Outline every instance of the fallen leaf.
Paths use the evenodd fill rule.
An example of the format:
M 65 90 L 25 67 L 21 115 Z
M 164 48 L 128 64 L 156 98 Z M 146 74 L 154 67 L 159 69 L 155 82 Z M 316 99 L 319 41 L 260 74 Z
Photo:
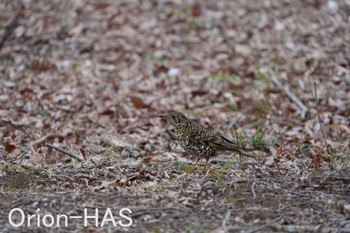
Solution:
M 130 97 L 132 104 L 133 102 L 134 107 L 139 108 L 150 108 L 151 106 L 150 104 L 146 104 L 140 97 L 136 96 L 132 96 Z

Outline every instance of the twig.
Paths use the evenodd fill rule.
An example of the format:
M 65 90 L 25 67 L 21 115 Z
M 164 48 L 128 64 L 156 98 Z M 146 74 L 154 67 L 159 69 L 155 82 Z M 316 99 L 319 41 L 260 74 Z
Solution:
M 52 139 L 60 136 L 60 135 L 53 133 L 49 133 L 51 134 L 48 134 L 36 140 L 31 143 L 31 146 L 35 146 L 44 142 L 49 139 Z
M 240 146 L 240 144 L 238 143 L 240 143 L 238 138 L 237 127 L 238 126 L 234 125 L 234 131 L 236 139 L 236 141 L 239 148 Z
M 305 118 L 307 111 L 308 113 L 308 108 L 304 105 L 300 99 L 290 91 L 288 87 L 283 87 L 283 85 L 277 79 L 275 75 L 272 75 L 272 82 L 284 91 L 289 99 L 294 102 L 301 111 L 301 117 L 304 118 Z
M 323 128 L 321 121 L 320 115 L 319 112 L 318 101 L 317 90 L 316 83 L 314 80 L 314 89 L 315 95 L 316 109 L 319 123 L 321 132 L 322 132 L 323 137 L 327 152 L 330 156 L 330 153 L 331 155 L 330 150 L 328 146 L 328 143 L 327 143 L 325 134 Z
M 309 77 L 316 69 L 315 65 L 314 67 L 313 65 L 311 68 L 307 70 L 304 74 L 304 78 L 306 81 L 307 77 L 308 79 Z
M 225 231 L 227 229 L 227 225 L 226 227 L 228 221 L 229 221 L 231 213 L 231 212 L 230 208 L 226 213 L 222 223 L 222 227 Z
M 214 164 L 224 164 L 230 161 L 231 160 L 225 159 L 213 158 L 215 159 L 211 159 L 209 162 L 209 163 Z M 257 161 L 249 160 L 245 162 L 246 164 L 251 165 L 258 165 L 258 162 Z
M 254 181 L 251 186 L 251 190 L 253 197 L 253 199 L 256 199 L 255 186 L 256 188 L 256 182 Z
M 0 39 L 0 49 L 1 49 L 5 41 L 9 35 L 10 35 L 11 31 L 15 25 L 18 18 L 20 14 L 22 6 L 19 6 L 17 10 L 13 16 L 9 19 L 3 29 L 3 34 L 1 38 Z
M 83 161 L 83 159 L 79 156 L 72 153 L 64 149 L 57 147 L 52 144 L 49 143 L 45 145 L 56 150 L 70 157 L 79 161 Z
M 238 147 L 241 147 L 240 144 L 238 136 L 237 128 L 238 122 L 239 124 L 239 120 L 238 118 L 240 115 L 240 113 L 237 113 L 236 115 L 231 121 L 228 126 L 229 130 L 230 129 L 233 127 L 236 140 Z M 241 163 L 242 163 L 242 160 L 240 152 L 239 154 L 239 158 Z
M 237 130 L 238 118 L 236 114 L 237 120 L 235 125 L 234 123 L 234 129 L 236 140 L 238 147 L 240 147 L 238 136 Z M 242 158 L 240 153 L 239 152 L 239 158 L 241 164 L 242 162 Z
M 350 233 L 350 229 L 348 228 L 343 228 L 327 227 L 323 227 L 320 225 L 316 226 L 310 225 L 284 225 L 274 224 L 270 224 L 265 227 L 267 227 L 280 232 L 291 232 L 289 233 L 298 232 L 331 232 L 346 233 Z
M 181 208 L 170 207 L 166 207 L 148 208 L 141 208 L 134 206 L 136 207 L 131 206 L 133 207 L 129 207 L 133 212 L 132 217 L 137 218 L 135 217 L 144 216 L 147 214 L 154 214 L 165 213 L 165 211 L 171 211 L 182 212 L 186 212 L 186 210 L 185 208 L 181 209 Z
M 319 112 L 318 101 L 317 92 L 316 83 L 314 80 L 314 90 L 315 94 L 316 108 L 318 119 L 320 127 L 321 132 L 324 140 L 324 143 L 326 147 L 326 151 L 328 155 L 332 162 L 332 165 L 331 165 L 334 169 L 335 163 L 335 162 L 331 154 L 326 138 L 325 132 L 324 132 L 322 124 L 321 119 Z

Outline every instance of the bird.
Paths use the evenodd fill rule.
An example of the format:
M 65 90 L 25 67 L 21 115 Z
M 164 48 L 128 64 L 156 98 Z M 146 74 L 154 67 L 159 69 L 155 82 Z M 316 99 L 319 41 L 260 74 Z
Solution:
M 198 163 L 201 158 L 205 158 L 206 162 L 204 167 L 204 171 L 206 169 L 208 162 L 211 158 L 216 156 L 218 151 L 233 151 L 237 152 L 242 155 L 248 157 L 255 158 L 255 156 L 249 153 L 240 147 L 236 143 L 224 136 L 219 132 L 215 132 L 210 130 L 206 128 L 201 125 L 194 122 L 185 116 L 182 112 L 173 111 L 164 115 L 160 115 L 161 118 L 166 119 L 170 121 L 174 127 L 175 134 L 179 143 L 184 150 L 192 154 L 197 160 L 193 165 L 191 171 L 192 173 L 194 171 Z

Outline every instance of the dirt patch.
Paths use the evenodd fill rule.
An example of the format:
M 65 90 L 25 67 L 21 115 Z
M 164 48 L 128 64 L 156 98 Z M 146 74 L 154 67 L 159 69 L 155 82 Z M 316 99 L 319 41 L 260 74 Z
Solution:
M 319 174 L 297 175 L 267 170 L 250 172 L 232 170 L 218 175 L 216 169 L 206 173 L 186 174 L 176 178 L 176 180 L 170 179 L 160 181 L 160 173 L 155 176 L 147 188 L 144 181 L 135 182 L 136 179 L 141 179 L 141 173 L 147 174 L 147 170 L 138 171 L 139 178 L 128 179 L 121 187 L 121 181 L 101 179 L 93 180 L 94 188 L 100 187 L 93 192 L 89 191 L 90 185 L 86 185 L 84 192 L 83 182 L 72 181 L 70 185 L 75 188 L 80 187 L 83 191 L 77 192 L 58 191 L 51 193 L 45 192 L 33 193 L 16 186 L 18 193 L 14 191 L 1 194 L 2 203 L 0 207 L 2 219 L 1 225 L 9 230 L 14 228 L 10 226 L 7 217 L 12 208 L 19 208 L 27 214 L 56 215 L 60 213 L 66 213 L 71 216 L 83 216 L 85 207 L 92 216 L 97 207 L 99 211 L 99 223 L 102 223 L 107 208 L 110 208 L 116 221 L 125 220 L 118 215 L 121 208 L 129 208 L 132 212 L 129 216 L 133 222 L 132 227 L 115 226 L 111 223 L 104 225 L 102 229 L 115 231 L 152 232 L 160 230 L 169 232 L 188 231 L 200 232 L 213 230 L 232 231 L 257 230 L 265 232 L 274 231 L 285 231 L 289 227 L 294 231 L 303 231 L 303 227 L 309 227 L 307 231 L 319 229 L 330 231 L 346 229 L 349 225 L 349 213 L 345 204 L 350 202 L 349 191 L 350 181 L 346 173 L 329 174 L 323 171 Z M 85 229 L 82 221 L 72 220 L 67 227 L 37 228 L 34 219 L 30 231 L 47 232 L 53 230 L 61 231 L 80 230 L 99 230 L 101 226 L 95 228 L 93 220 Z M 69 190 L 66 185 L 66 181 L 55 180 L 55 187 L 65 187 L 61 190 Z M 30 187 L 37 185 L 43 190 L 42 181 L 31 179 Z M 16 177 L 26 177 L 34 174 L 20 173 Z M 21 227 L 23 232 L 28 231 L 28 227 Z M 39 208 L 41 212 L 34 212 Z M 47 189 L 53 189 L 47 185 Z M 87 178 L 85 184 L 89 183 Z

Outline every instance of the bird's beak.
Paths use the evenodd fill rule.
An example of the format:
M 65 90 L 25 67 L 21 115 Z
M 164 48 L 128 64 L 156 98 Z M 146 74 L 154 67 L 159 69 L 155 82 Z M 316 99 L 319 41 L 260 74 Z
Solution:
M 167 118 L 167 115 L 160 115 L 157 117 L 163 118 L 163 119 Z

